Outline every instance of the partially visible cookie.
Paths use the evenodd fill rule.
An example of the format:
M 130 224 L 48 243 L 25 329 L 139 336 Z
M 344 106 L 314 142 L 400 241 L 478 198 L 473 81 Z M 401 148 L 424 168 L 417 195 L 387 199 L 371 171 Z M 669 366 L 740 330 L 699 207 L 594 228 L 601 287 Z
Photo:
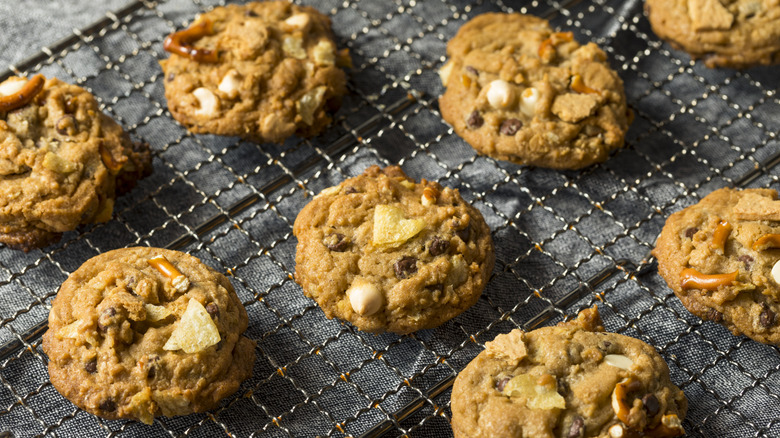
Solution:
M 447 47 L 449 59 L 439 73 L 447 91 L 438 99 L 443 118 L 454 127 L 455 131 L 480 153 L 521 164 L 560 169 L 576 169 L 604 161 L 612 150 L 622 147 L 632 114 L 627 107 L 622 81 L 607 63 L 605 53 L 592 42 L 582 46 L 574 40 L 571 32 L 552 32 L 547 21 L 533 16 L 518 14 L 488 13 L 477 16 L 463 25 Z
M 242 335 L 248 324 L 246 311 L 228 280 L 193 257 L 183 253 L 164 249 L 136 247 L 111 251 L 89 259 L 64 282 L 52 304 L 48 329 L 43 338 L 43 349 L 49 358 L 48 368 L 53 386 L 74 404 L 90 413 L 111 419 L 123 418 L 139 420 L 151 425 L 154 416 L 173 416 L 205 411 L 216 407 L 221 399 L 235 392 L 243 381 L 252 374 L 255 343 Z
M 519 330 L 497 336 L 456 378 L 451 396 L 452 426 L 456 438 L 494 437 L 499 438 L 538 438 L 542 437 L 573 438 L 597 437 L 606 438 L 651 437 L 673 437 L 685 434 L 681 423 L 687 411 L 687 400 L 683 392 L 671 382 L 667 364 L 654 348 L 637 339 L 603 331 L 597 309 L 583 310 L 576 320 L 553 327 L 545 327 L 527 333 Z
M 744 334 L 758 342 L 780 345 L 780 248 L 780 201 L 776 191 L 771 189 L 751 189 L 739 190 L 724 188 L 712 192 L 696 204 L 673 214 L 668 218 L 658 239 L 653 254 L 658 260 L 658 272 L 689 311 L 703 319 L 719 323 L 730 329 L 735 335 Z
M 780 3 L 772 0 L 645 0 L 645 10 L 654 32 L 660 37 L 668 41 L 675 47 L 686 51 L 695 59 L 703 58 L 706 66 L 712 68 L 721 67 L 746 68 L 756 65 L 768 65 L 780 62 Z
M 336 111 L 346 90 L 345 74 L 337 65 L 349 65 L 349 59 L 345 52 L 338 52 L 330 28 L 330 19 L 313 8 L 295 5 L 284 1 L 268 1 L 218 7 L 200 16 L 189 28 L 171 35 L 165 40 L 165 48 L 173 54 L 166 60 L 160 61 L 165 77 L 165 91 L 169 109 L 174 118 L 193 132 L 239 136 L 256 141 L 280 143 L 293 134 L 306 137 L 318 134 L 331 122 L 329 111 Z
M 392 166 L 382 169 L 373 165 L 361 175 L 324 190 L 302 209 L 294 222 L 294 234 L 298 239 L 295 278 L 307 296 L 313 298 L 329 318 L 338 317 L 368 332 L 392 332 L 402 334 L 437 326 L 465 311 L 477 301 L 491 274 L 495 259 L 490 231 L 480 212 L 462 199 L 458 191 L 423 179 L 419 184 L 407 177 L 400 167 Z
M 37 75 L 29 80 L 13 76 L 0 84 L 0 242 L 14 248 L 26 251 L 53 243 L 60 238 L 62 232 L 73 230 L 81 224 L 107 221 L 111 218 L 116 195 L 130 190 L 138 180 L 151 172 L 151 157 L 148 145 L 133 143 L 119 125 L 100 111 L 98 104 L 91 94 L 77 86 Z

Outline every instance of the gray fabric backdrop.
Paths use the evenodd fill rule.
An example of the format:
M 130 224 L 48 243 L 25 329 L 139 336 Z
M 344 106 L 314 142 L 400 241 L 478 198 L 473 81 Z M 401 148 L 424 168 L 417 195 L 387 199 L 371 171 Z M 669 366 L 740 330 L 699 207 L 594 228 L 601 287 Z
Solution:
M 61 243 L 26 254 L 0 248 L 0 342 L 6 343 L 47 317 L 47 307 L 63 279 L 91 255 L 129 245 L 166 246 L 182 235 L 196 238 L 181 248 L 229 275 L 250 316 L 248 336 L 259 342 L 254 377 L 213 413 L 158 420 L 151 428 L 134 422 L 104 421 L 73 408 L 48 382 L 38 338 L 0 361 L 0 429 L 21 436 L 214 436 L 226 433 L 242 436 L 360 435 L 462 368 L 495 335 L 524 325 L 550 305 L 584 284 L 584 293 L 553 313 L 549 325 L 585 306 L 599 304 L 607 329 L 639 338 L 655 346 L 669 363 L 673 380 L 684 389 L 691 403 L 685 426 L 692 436 L 780 436 L 780 360 L 777 349 L 731 335 L 724 328 L 689 315 L 657 275 L 653 264 L 640 275 L 632 275 L 653 243 L 668 214 L 692 203 L 717 187 L 742 184 L 741 178 L 759 168 L 753 187 L 778 187 L 778 169 L 762 165 L 778 148 L 778 77 L 776 68 L 710 70 L 656 39 L 643 15 L 641 0 L 521 1 L 410 0 L 304 1 L 331 15 L 340 47 L 349 47 L 355 66 L 350 71 L 350 92 L 332 127 L 313 140 L 291 139 L 283 145 L 258 145 L 229 138 L 190 135 L 168 115 L 157 61 L 165 56 L 161 38 L 215 2 L 207 0 L 156 1 L 108 26 L 101 34 L 85 36 L 33 69 L 90 88 L 108 113 L 154 150 L 155 173 L 117 203 L 114 221 L 66 233 Z M 325 317 L 292 280 L 296 239 L 291 236 L 291 222 L 312 194 L 361 172 L 367 165 L 400 163 L 410 175 L 455 187 L 484 214 L 496 242 L 497 264 L 491 281 L 477 305 L 443 327 L 403 337 L 363 333 Z M 554 26 L 602 46 L 626 84 L 627 98 L 636 115 L 625 146 L 604 163 L 575 173 L 528 168 L 477 156 L 441 119 L 436 98 L 442 91 L 436 72 L 444 60 L 446 42 L 466 20 L 484 11 L 514 9 L 551 17 Z M 125 1 L 5 1 L 0 2 L 0 64 L 20 63 L 27 56 L 122 6 Z M 391 433 L 434 437 L 449 436 L 449 391 L 428 399 L 407 420 L 396 423 Z M 252 194 L 261 199 L 196 237 L 197 226 Z M 594 280 L 603 268 L 614 274 L 603 282 Z

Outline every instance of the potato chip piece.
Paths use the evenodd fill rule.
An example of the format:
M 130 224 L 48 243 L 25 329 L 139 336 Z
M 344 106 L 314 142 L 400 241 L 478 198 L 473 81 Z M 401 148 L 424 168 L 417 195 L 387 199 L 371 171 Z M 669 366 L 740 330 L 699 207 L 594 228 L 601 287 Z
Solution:
M 539 378 L 529 374 L 521 374 L 514 377 L 506 383 L 502 392 L 503 395 L 513 397 L 524 397 L 526 400 L 526 406 L 531 409 L 542 409 L 547 410 L 555 408 L 564 409 L 566 406 L 565 400 L 558 392 L 554 385 L 538 385 Z
M 188 305 L 180 320 L 176 325 L 169 339 L 163 347 L 164 350 L 182 350 L 186 353 L 196 353 L 202 351 L 210 346 L 218 343 L 221 339 L 217 328 L 211 317 L 201 303 L 194 299 L 190 298 Z
M 77 339 L 81 336 L 81 331 L 84 324 L 83 320 L 77 320 L 63 327 L 59 330 L 58 335 L 60 338 L 64 338 Z
M 412 238 L 420 232 L 425 227 L 425 221 L 421 219 L 405 219 L 403 211 L 398 206 L 384 205 L 377 205 L 374 212 L 373 235 L 373 243 L 377 245 L 399 245 Z
M 305 124 L 310 125 L 314 124 L 314 114 L 322 102 L 326 91 L 327 90 L 325 86 L 320 86 L 304 94 L 296 104 L 296 109 Z
M 156 322 L 164 319 L 171 315 L 170 311 L 168 311 L 165 307 L 146 303 L 144 306 L 146 313 L 146 320 L 152 322 Z

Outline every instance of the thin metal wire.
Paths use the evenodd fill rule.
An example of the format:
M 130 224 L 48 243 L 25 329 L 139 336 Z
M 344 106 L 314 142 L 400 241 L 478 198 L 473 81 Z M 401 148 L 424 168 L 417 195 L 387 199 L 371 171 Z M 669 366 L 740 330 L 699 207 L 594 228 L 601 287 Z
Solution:
M 687 313 L 659 282 L 649 252 L 665 216 L 720 186 L 766 186 L 779 182 L 775 172 L 780 158 L 772 107 L 778 105 L 778 83 L 760 70 L 722 73 L 705 69 L 658 41 L 649 30 L 637 1 L 591 0 L 472 3 L 464 0 L 324 1 L 315 6 L 332 15 L 341 45 L 349 48 L 355 61 L 349 96 L 326 138 L 257 147 L 237 140 L 191 135 L 172 123 L 161 93 L 158 68 L 138 69 L 137 64 L 162 58 L 161 38 L 215 5 L 204 0 L 135 1 L 1 74 L 0 78 L 27 72 L 49 71 L 93 91 L 103 108 L 133 135 L 154 140 L 156 179 L 119 201 L 114 222 L 87 227 L 35 258 L 0 257 L 0 294 L 12 294 L 19 303 L 0 323 L 0 425 L 27 425 L 31 435 L 73 435 L 75 429 L 108 436 L 162 434 L 172 436 L 312 436 L 438 435 L 449 430 L 449 389 L 457 372 L 495 335 L 517 327 L 529 330 L 598 303 L 609 329 L 638 337 L 659 349 L 671 366 L 673 377 L 692 400 L 687 428 L 692 436 L 778 436 L 778 420 L 764 413 L 780 406 L 778 349 L 735 338 Z M 40 282 L 39 270 L 63 278 L 85 258 L 115 247 L 140 244 L 185 250 L 231 276 L 250 316 L 249 335 L 259 342 L 255 376 L 240 392 L 212 413 L 155 421 L 154 429 L 139 429 L 136 423 L 104 421 L 75 409 L 56 394 L 45 376 L 46 359 L 39 349 L 49 303 L 57 290 Z M 456 187 L 486 216 L 498 245 L 497 267 L 487 289 L 474 309 L 437 330 L 402 337 L 369 335 L 324 317 L 315 304 L 302 298 L 294 282 L 292 223 L 303 199 L 373 163 L 399 163 L 416 175 Z M 485 10 L 520 11 L 550 18 L 553 23 L 605 48 L 626 83 L 629 101 L 637 116 L 625 147 L 605 163 L 579 172 L 556 172 L 520 167 L 476 155 L 441 120 L 436 101 L 440 90 L 435 72 L 445 60 L 443 47 L 462 22 Z M 741 355 L 748 350 L 768 357 L 760 368 Z M 135 104 L 150 108 L 140 118 L 127 109 Z M 734 390 L 721 382 L 742 379 L 746 384 Z M 19 369 L 34 375 L 28 380 L 20 378 Z

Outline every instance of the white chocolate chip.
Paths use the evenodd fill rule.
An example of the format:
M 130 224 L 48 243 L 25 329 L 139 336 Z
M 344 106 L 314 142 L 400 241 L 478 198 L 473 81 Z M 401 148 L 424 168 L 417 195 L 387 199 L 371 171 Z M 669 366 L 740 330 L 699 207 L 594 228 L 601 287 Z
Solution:
M 382 304 L 382 295 L 377 286 L 364 280 L 356 280 L 346 292 L 347 297 L 349 298 L 350 304 L 353 310 L 360 315 L 367 316 L 374 314 L 379 310 Z
M 438 73 L 442 82 L 443 86 L 447 87 L 449 77 L 451 72 L 453 68 L 453 62 L 448 62 L 440 69 Z
M 628 370 L 633 364 L 633 360 L 624 355 L 614 354 L 609 354 L 604 357 L 604 361 L 609 365 L 625 370 Z
M 239 93 L 241 82 L 239 75 L 237 71 L 233 69 L 228 72 L 222 79 L 218 87 L 218 90 L 225 94 L 228 98 L 233 99 L 237 97 Z
M 504 109 L 511 105 L 515 100 L 515 92 L 513 87 L 507 82 L 503 80 L 494 80 L 488 85 L 487 98 L 491 106 L 497 109 Z
M 535 112 L 536 106 L 540 96 L 539 90 L 533 87 L 529 87 L 524 90 L 521 95 L 521 103 L 520 107 L 522 112 L 527 116 L 532 117 Z
M 304 30 L 310 23 L 310 18 L 308 14 L 302 13 L 298 13 L 287 18 L 284 22 L 289 28 L 295 29 L 299 29 Z
M 623 426 L 619 424 L 615 424 L 609 428 L 609 434 L 611 438 L 622 438 L 624 435 L 624 430 Z
M 12 78 L 7 80 L 0 84 L 0 96 L 8 96 L 13 95 L 17 93 L 26 85 L 27 81 L 21 78 Z
M 775 282 L 780 285 L 780 260 L 778 260 L 774 265 L 771 271 L 771 275 Z
M 219 108 L 219 100 L 211 91 L 203 87 L 201 87 L 196 89 L 192 92 L 199 104 L 199 109 L 195 110 L 194 114 L 197 116 L 203 116 L 210 117 L 215 115 Z

